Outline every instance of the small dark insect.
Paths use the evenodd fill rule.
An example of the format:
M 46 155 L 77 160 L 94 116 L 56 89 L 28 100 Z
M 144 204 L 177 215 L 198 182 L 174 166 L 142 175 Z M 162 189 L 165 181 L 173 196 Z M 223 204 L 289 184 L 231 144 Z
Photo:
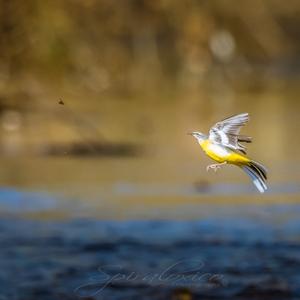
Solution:
M 66 104 L 60 99 L 58 103 L 58 104 L 62 105 Z

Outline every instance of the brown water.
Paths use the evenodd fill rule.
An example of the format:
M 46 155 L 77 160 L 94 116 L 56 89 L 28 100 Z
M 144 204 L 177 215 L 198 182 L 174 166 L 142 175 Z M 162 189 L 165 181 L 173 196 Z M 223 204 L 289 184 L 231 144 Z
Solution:
M 67 215 L 78 205 L 77 213 L 102 218 L 125 219 L 130 218 L 197 218 L 198 212 L 192 209 L 177 209 L 190 205 L 195 205 L 207 202 L 219 203 L 223 205 L 230 203 L 248 203 L 297 202 L 299 195 L 300 167 L 298 153 L 300 142 L 298 132 L 300 104 L 297 87 L 281 86 L 250 93 L 227 88 L 222 90 L 214 89 L 209 93 L 199 90 L 188 93 L 170 93 L 156 98 L 155 95 L 142 100 L 134 98 L 109 98 L 85 100 L 85 102 L 66 96 L 64 105 L 59 105 L 57 101 L 49 102 L 45 111 L 37 102 L 32 110 L 22 115 L 23 127 L 15 131 L 2 131 L 3 155 L 1 159 L 0 180 L 2 186 L 44 193 L 56 199 L 51 215 Z M 210 161 L 202 152 L 195 140 L 185 133 L 194 130 L 207 132 L 213 123 L 230 115 L 241 112 L 249 112 L 251 117 L 250 123 L 243 129 L 243 133 L 251 135 L 254 141 L 248 148 L 248 154 L 256 160 L 266 165 L 269 170 L 269 191 L 264 195 L 260 195 L 251 184 L 250 180 L 236 167 L 226 166 L 216 174 L 205 170 Z M 117 152 L 111 156 L 109 151 L 97 153 L 93 147 L 89 147 L 92 141 L 115 145 L 125 143 L 138 150 L 126 155 Z M 83 145 L 85 152 L 73 152 L 74 148 L 67 147 L 71 144 Z M 43 205 L 38 205 L 35 214 L 43 211 Z M 1 200 L 10 203 L 5 198 Z

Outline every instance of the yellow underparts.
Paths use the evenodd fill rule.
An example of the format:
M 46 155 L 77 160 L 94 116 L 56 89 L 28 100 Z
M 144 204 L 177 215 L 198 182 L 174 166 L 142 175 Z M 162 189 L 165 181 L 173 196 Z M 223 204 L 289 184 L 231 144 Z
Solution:
M 225 162 L 231 164 L 239 165 L 243 165 L 248 164 L 251 160 L 247 157 L 246 156 L 226 147 L 219 145 L 215 145 L 208 140 L 203 140 L 200 144 L 203 150 L 210 158 L 219 163 L 223 163 Z

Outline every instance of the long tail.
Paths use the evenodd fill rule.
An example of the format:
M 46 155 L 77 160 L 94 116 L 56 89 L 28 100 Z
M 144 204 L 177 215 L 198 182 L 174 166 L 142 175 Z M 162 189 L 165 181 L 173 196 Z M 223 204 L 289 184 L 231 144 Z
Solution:
M 266 181 L 267 179 L 267 172 L 266 168 L 262 165 L 254 161 L 252 161 L 245 165 L 241 166 L 241 167 L 247 174 L 252 180 L 254 184 L 261 193 L 264 193 L 267 189 Z

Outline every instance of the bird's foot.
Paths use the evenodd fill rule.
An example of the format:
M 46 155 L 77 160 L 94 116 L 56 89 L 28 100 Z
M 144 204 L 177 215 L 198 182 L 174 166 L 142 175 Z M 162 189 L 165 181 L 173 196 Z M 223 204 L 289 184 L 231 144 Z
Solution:
M 212 170 L 213 168 L 214 172 L 218 172 L 216 171 L 221 168 L 222 165 L 226 164 L 226 162 L 224 163 L 216 164 L 212 164 L 207 166 L 206 169 L 208 172 L 211 168 Z

